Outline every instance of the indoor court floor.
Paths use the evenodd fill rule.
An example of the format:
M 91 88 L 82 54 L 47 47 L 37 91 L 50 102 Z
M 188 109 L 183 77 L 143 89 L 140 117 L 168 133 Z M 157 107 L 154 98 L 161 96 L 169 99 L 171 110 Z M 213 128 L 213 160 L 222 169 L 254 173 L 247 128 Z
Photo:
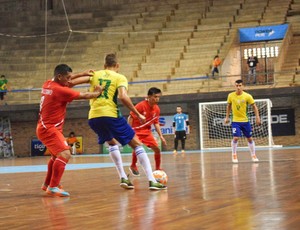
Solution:
M 170 153 L 163 153 L 163 167 L 169 178 L 167 191 L 148 191 L 148 183 L 144 173 L 139 177 L 130 177 L 135 186 L 135 190 L 125 190 L 119 187 L 119 178 L 109 156 L 97 155 L 74 156 L 70 161 L 62 179 L 63 187 L 72 195 L 68 198 L 50 197 L 40 189 L 45 174 L 48 157 L 0 159 L 0 229 L 115 229 L 119 230 L 134 229 L 140 230 L 215 229 L 252 229 L 271 230 L 300 229 L 300 148 L 280 148 L 276 149 L 263 149 L 256 151 L 260 163 L 251 163 L 249 151 L 239 151 L 239 164 L 232 164 L 230 151 L 220 152 L 202 152 L 198 151 L 188 152 L 183 156 L 179 154 L 175 157 Z M 127 172 L 131 159 L 131 155 L 124 155 L 123 160 Z M 153 166 L 153 154 L 148 154 Z

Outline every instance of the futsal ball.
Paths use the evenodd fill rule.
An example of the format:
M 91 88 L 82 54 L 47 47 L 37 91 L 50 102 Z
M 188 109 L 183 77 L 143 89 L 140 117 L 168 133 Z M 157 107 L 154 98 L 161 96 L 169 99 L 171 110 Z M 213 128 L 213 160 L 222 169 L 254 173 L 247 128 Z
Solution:
M 168 177 L 166 173 L 162 170 L 157 170 L 153 172 L 153 175 L 156 180 L 157 181 L 162 184 L 166 185 L 168 180 Z

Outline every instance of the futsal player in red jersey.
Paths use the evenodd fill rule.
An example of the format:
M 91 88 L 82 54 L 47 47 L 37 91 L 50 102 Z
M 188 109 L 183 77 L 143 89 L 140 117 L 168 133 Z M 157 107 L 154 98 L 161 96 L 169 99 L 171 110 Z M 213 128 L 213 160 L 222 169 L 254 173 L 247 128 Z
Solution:
M 74 100 L 97 98 L 101 93 L 101 86 L 96 86 L 94 92 L 79 92 L 69 88 L 73 86 L 72 79 L 73 79 L 83 76 L 88 76 L 92 74 L 90 71 L 83 72 L 78 74 L 72 74 L 72 70 L 67 64 L 59 64 L 54 71 L 54 78 L 45 82 L 42 87 L 40 106 L 39 119 L 37 124 L 36 133 L 38 138 L 47 148 L 51 154 L 51 158 L 48 163 L 48 171 L 43 185 L 42 186 L 42 190 L 46 191 L 49 195 L 65 197 L 71 195 L 60 187 L 60 181 L 65 169 L 67 163 L 71 156 L 71 150 L 67 143 L 63 134 L 63 127 L 65 119 L 66 109 L 67 104 Z
M 159 100 L 161 95 L 161 90 L 155 87 L 153 87 L 148 90 L 147 98 L 143 101 L 138 103 L 135 107 L 138 111 L 140 113 L 146 117 L 146 122 L 142 124 L 136 115 L 131 111 L 127 121 L 131 125 L 140 141 L 145 145 L 150 148 L 154 151 L 155 165 L 155 170 L 161 170 L 161 152 L 158 146 L 158 144 L 153 135 L 151 131 L 151 125 L 154 124 L 155 129 L 159 136 L 163 144 L 166 145 L 166 141 L 163 136 L 161 132 L 159 123 L 160 109 L 158 105 Z M 137 157 L 135 152 L 133 150 L 132 155 L 132 163 L 129 168 L 131 172 L 134 176 L 139 176 L 140 174 L 136 165 L 137 161 Z

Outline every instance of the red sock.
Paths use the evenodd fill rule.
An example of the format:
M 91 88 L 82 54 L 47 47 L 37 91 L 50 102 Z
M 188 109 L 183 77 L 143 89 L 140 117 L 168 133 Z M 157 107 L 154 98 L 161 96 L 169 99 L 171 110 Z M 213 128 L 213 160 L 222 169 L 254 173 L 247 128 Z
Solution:
M 47 173 L 44 184 L 49 185 L 52 175 L 52 171 L 54 160 L 55 162 L 56 157 L 52 156 L 49 161 L 48 164 L 48 168 Z
M 161 155 L 160 151 L 154 153 L 155 162 L 156 170 L 162 169 L 160 168 L 161 164 Z
M 137 166 L 136 165 L 137 161 L 137 157 L 135 151 L 133 151 L 132 154 L 132 160 L 131 167 L 132 167 L 137 170 Z
M 60 183 L 61 178 L 64 172 L 66 164 L 67 164 L 68 160 L 60 156 L 55 159 L 52 170 L 53 170 L 51 180 L 49 186 L 52 187 L 57 187 Z

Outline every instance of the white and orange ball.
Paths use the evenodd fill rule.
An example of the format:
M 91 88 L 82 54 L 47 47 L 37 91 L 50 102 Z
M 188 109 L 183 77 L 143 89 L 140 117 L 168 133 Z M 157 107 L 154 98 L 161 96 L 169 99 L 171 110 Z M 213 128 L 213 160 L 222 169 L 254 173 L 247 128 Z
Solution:
M 155 170 L 153 173 L 153 175 L 157 182 L 158 182 L 165 185 L 167 184 L 168 178 L 167 174 L 162 170 Z

